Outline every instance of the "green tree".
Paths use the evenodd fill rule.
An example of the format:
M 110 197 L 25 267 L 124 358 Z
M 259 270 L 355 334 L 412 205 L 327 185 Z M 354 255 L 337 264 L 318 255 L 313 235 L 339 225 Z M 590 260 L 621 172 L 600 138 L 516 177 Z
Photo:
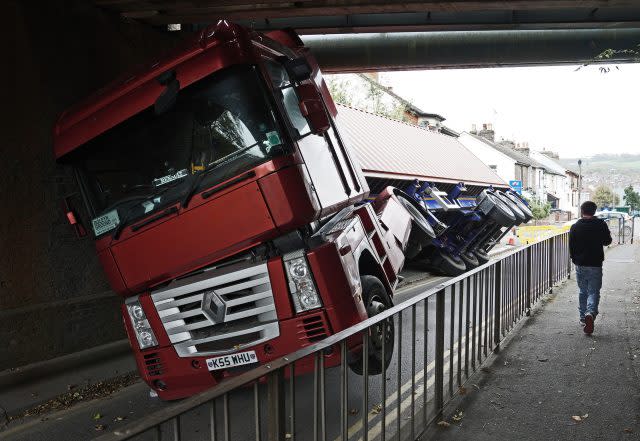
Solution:
M 332 96 L 333 100 L 337 103 L 352 107 L 354 103 L 354 97 L 352 92 L 353 88 L 349 80 L 345 80 L 332 78 L 327 81 L 329 90 Z
M 537 200 L 529 201 L 530 208 L 532 212 L 533 216 L 535 220 L 539 220 L 547 218 L 550 214 L 551 206 L 548 202 L 541 202 Z
M 612 191 L 608 186 L 602 185 L 596 188 L 592 199 L 597 205 L 599 209 L 606 207 L 611 207 L 617 205 L 620 201 L 619 196 Z
M 372 113 L 384 116 L 401 121 L 406 121 L 406 112 L 408 104 L 390 94 L 385 87 L 374 81 L 363 77 L 365 84 L 364 92 L 355 84 L 350 80 L 341 78 L 331 77 L 327 79 L 327 85 L 333 99 L 336 103 L 363 110 Z
M 640 208 L 640 194 L 636 191 L 634 189 L 632 185 L 630 185 L 624 189 L 624 201 L 626 205 L 630 206 L 632 212 Z

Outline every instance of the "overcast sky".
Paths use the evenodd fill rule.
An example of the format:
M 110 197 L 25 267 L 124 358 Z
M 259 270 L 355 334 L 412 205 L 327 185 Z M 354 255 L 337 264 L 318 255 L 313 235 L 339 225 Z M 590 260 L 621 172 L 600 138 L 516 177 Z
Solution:
M 602 74 L 596 66 L 588 66 L 576 71 L 576 66 L 443 70 L 382 73 L 381 80 L 398 94 L 409 99 L 425 112 L 437 113 L 447 118 L 444 124 L 458 131 L 469 131 L 472 124 L 493 123 L 497 139 L 512 139 L 517 142 L 527 141 L 533 149 L 540 150 L 544 148 L 556 151 L 563 157 L 591 156 L 598 153 L 640 153 L 640 64 L 626 64 L 611 68 L 610 73 Z

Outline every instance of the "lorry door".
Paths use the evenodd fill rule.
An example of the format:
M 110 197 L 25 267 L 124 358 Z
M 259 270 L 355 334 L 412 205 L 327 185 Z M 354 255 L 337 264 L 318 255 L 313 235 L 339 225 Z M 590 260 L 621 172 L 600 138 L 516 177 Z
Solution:
M 297 96 L 286 72 L 281 64 L 271 59 L 266 59 L 265 64 L 273 82 L 273 86 L 280 98 L 294 133 L 300 153 L 304 161 L 308 176 L 315 191 L 322 208 L 321 216 L 334 212 L 352 203 L 368 191 L 360 169 L 336 130 L 335 123 L 332 119 L 332 125 L 327 132 L 320 134 L 310 133 L 310 129 L 300 110 Z

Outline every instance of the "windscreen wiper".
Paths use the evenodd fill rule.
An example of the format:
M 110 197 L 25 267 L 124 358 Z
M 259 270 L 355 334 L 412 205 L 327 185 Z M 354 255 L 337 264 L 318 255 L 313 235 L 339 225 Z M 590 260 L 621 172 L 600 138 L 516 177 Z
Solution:
M 129 221 L 133 209 L 137 207 L 137 205 L 132 205 L 126 210 L 124 215 L 122 219 L 115 228 L 112 233 L 112 238 L 117 240 L 119 237 L 122 231 Z M 144 200 L 144 201 L 155 198 L 161 195 L 174 186 L 170 186 L 164 188 L 159 191 L 153 193 L 130 198 L 125 201 L 128 202 L 132 202 L 140 200 Z M 125 202 L 124 200 L 119 202 Z
M 189 202 L 192 198 L 197 190 L 204 176 L 212 171 L 220 165 L 231 160 L 236 158 L 240 154 L 245 152 L 261 143 L 261 140 L 249 146 L 245 147 L 230 155 L 224 157 L 207 165 L 194 179 L 181 204 L 182 208 L 186 208 Z

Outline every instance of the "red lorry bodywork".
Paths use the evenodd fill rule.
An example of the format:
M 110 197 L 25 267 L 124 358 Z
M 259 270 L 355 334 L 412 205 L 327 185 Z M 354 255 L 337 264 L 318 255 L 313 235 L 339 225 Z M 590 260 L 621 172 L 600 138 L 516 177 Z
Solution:
M 378 276 L 391 297 L 404 261 L 403 251 L 411 229 L 411 215 L 388 193 L 373 206 L 364 203 L 369 191 L 360 169 L 339 132 L 338 114 L 315 61 L 293 32 L 279 31 L 263 35 L 223 21 L 203 31 L 192 41 L 173 54 L 120 79 L 63 114 L 54 128 L 54 151 L 57 159 L 77 166 L 77 151 L 90 158 L 92 141 L 150 108 L 167 87 L 157 79 L 169 71 L 178 80 L 181 92 L 211 74 L 235 66 L 253 65 L 261 76 L 279 122 L 284 125 L 283 104 L 276 99 L 277 89 L 269 82 L 264 63 L 277 63 L 284 59 L 304 58 L 313 71 L 305 84 L 316 88 L 328 113 L 333 132 L 297 138 L 282 130 L 286 152 L 195 192 L 187 205 L 177 199 L 159 207 L 127 224 L 120 213 L 118 224 L 120 234 L 101 234 L 96 237 L 96 250 L 113 290 L 127 299 L 122 307 L 125 326 L 142 377 L 164 400 L 188 396 L 214 385 L 239 369 L 207 369 L 207 360 L 214 356 L 254 350 L 259 364 L 268 362 L 348 327 L 368 317 L 359 278 L 364 274 Z M 305 258 L 322 305 L 299 312 L 287 265 L 293 255 Z M 141 306 L 157 344 L 142 350 L 127 307 L 134 301 Z M 212 318 L 213 305 L 205 305 L 206 300 L 221 301 L 223 291 L 236 290 L 224 300 L 223 318 Z M 333 173 L 342 179 L 345 191 L 336 195 Z M 326 354 L 328 366 L 340 361 L 338 351 Z M 79 185 L 85 194 L 88 188 L 79 171 Z M 296 371 L 301 373 L 312 367 L 302 362 Z M 89 218 L 100 214 L 88 204 Z M 334 148 L 332 165 L 326 150 Z

